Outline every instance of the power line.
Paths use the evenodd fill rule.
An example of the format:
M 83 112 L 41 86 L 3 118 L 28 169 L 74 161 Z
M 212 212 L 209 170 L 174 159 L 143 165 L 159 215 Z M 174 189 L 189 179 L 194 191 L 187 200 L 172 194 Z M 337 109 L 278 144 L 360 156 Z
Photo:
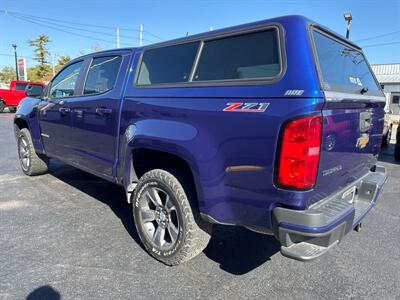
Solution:
M 61 23 L 76 25 L 90 27 L 97 28 L 101 28 L 105 29 L 114 30 L 118 27 L 123 30 L 127 31 L 140 32 L 140 29 L 135 29 L 117 26 L 117 27 L 114 27 L 102 25 L 97 25 L 85 23 L 75 22 L 51 18 L 32 15 L 13 11 L 1 10 L 0 11 L 0 12 L 14 16 L 16 15 L 43 20 L 50 21 L 54 22 Z M 165 39 L 153 33 L 146 30 L 144 30 L 145 33 L 154 37 L 161 40 L 165 40 Z
M 400 44 L 400 41 L 395 41 L 397 42 L 391 42 L 385 43 L 375 44 L 365 45 L 361 47 L 363 48 L 369 47 L 384 46 L 389 45 Z
M 399 31 L 389 32 L 391 33 L 385 33 L 383 34 L 370 37 L 357 40 L 355 42 L 365 41 L 379 38 L 388 36 L 400 33 L 400 29 Z
M 35 18 L 46 20 L 55 21 L 55 22 L 71 24 L 76 25 L 92 27 L 96 28 L 111 29 L 115 29 L 115 27 L 100 25 L 96 25 L 84 23 L 74 22 L 61 20 L 52 18 L 35 16 L 35 15 L 28 14 L 17 12 L 10 11 L 6 11 L 2 10 L 2 12 L 4 12 L 7 14 L 13 15 L 17 15 Z
M 51 24 L 58 27 L 67 28 L 74 30 L 97 34 L 112 37 L 114 37 L 114 33 L 107 33 L 93 30 L 85 29 L 77 27 L 66 25 L 60 25 L 59 23 L 52 21 L 42 21 L 43 18 L 39 17 L 24 17 L 24 19 L 28 20 L 29 18 L 33 18 L 34 20 L 38 22 L 43 23 L 43 25 Z M 119 36 L 123 38 L 130 39 L 139 39 L 139 37 L 129 36 L 120 34 Z M 146 39 L 149 43 L 153 43 L 155 42 L 149 39 Z M 110 28 L 114 30 L 118 28 Z
M 84 31 L 85 32 L 97 34 L 107 36 L 114 36 L 114 34 L 110 33 L 106 33 L 98 31 L 85 29 L 80 28 L 72 26 L 66 25 L 61 25 L 58 23 L 50 21 L 45 21 L 37 20 L 37 22 L 40 22 L 44 24 L 44 25 L 49 24 L 51 24 L 58 27 L 68 28 L 74 30 Z M 128 38 L 132 38 L 133 37 L 120 35 L 120 37 Z M 24 18 L 27 19 L 29 18 Z
M 51 24 L 57 27 L 68 28 L 73 30 L 82 31 L 86 32 L 91 33 L 102 35 L 110 37 L 115 37 L 115 34 L 111 33 L 106 33 L 98 31 L 91 30 L 79 28 L 77 27 L 65 25 L 61 25 L 54 22 L 48 21 L 38 21 L 40 20 L 36 21 L 39 22 L 46 26 L 48 25 L 46 24 Z M 119 37 L 120 37 L 128 39 L 139 39 L 139 37 L 123 35 L 120 34 Z M 145 40 L 149 42 L 151 43 L 154 43 L 154 41 L 147 39 Z M 24 18 L 27 20 L 28 20 L 28 18 Z M 115 27 L 114 30 L 116 29 Z
M 69 34 L 76 36 L 81 36 L 79 37 L 87 38 L 93 40 L 109 43 L 114 44 L 115 42 L 116 41 L 104 40 L 106 39 L 97 38 L 90 36 L 82 34 L 69 31 L 53 26 L 42 23 L 24 18 L 19 16 L 13 16 L 13 17 L 21 20 L 27 22 L 42 26 L 56 30 Z M 133 45 L 127 44 L 123 44 L 127 46 L 131 46 Z
M 34 24 L 39 25 L 56 30 L 66 33 L 86 38 L 93 40 L 109 43 L 114 43 L 114 41 L 108 40 L 103 39 L 90 36 L 79 33 L 71 32 L 64 29 L 65 28 L 69 28 L 69 29 L 78 31 L 104 35 L 110 37 L 114 37 L 114 35 L 110 33 L 106 33 L 98 31 L 90 30 L 76 27 L 72 26 L 58 24 L 55 22 L 48 21 L 44 21 L 40 20 L 40 17 L 33 17 L 33 21 L 31 17 L 26 17 L 22 16 L 27 14 L 23 14 L 9 13 L 7 12 L 8 15 L 26 22 L 29 22 Z M 120 37 L 131 39 L 139 40 L 140 38 L 132 36 L 120 35 Z M 147 38 L 142 38 L 142 40 L 150 43 L 154 43 L 154 41 Z M 124 43 L 119 43 L 123 45 L 132 47 L 132 44 Z M 0 10 L 1 13 L 5 11 Z
M 18 57 L 22 58 L 26 58 L 28 60 L 35 60 L 35 58 L 33 57 L 21 55 L 19 53 Z M 14 57 L 14 54 L 12 54 L 0 53 L 0 56 Z

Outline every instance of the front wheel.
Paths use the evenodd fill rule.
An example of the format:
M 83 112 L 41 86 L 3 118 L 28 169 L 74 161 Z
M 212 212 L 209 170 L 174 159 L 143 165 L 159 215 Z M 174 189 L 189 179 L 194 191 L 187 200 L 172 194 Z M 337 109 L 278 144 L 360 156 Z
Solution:
M 158 169 L 154 169 L 144 174 L 139 181 L 133 197 L 133 209 L 135 224 L 138 233 L 144 246 L 150 254 L 158 260 L 168 265 L 177 265 L 189 260 L 202 252 L 209 242 L 210 234 L 200 228 L 196 222 L 187 194 L 178 179 L 172 174 L 164 170 Z
M 48 169 L 48 158 L 44 156 L 40 155 L 36 153 L 33 145 L 31 136 L 29 130 L 24 128 L 19 131 L 17 136 L 18 148 L 19 159 L 22 170 L 25 174 L 31 176 L 40 175 L 46 173 Z

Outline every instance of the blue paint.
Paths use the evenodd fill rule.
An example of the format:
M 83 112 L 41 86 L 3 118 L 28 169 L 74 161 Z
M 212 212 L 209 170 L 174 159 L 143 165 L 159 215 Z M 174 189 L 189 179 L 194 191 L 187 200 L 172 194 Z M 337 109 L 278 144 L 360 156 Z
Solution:
M 202 34 L 196 37 L 202 38 L 210 35 L 278 23 L 283 31 L 285 70 L 282 78 L 273 83 L 254 85 L 216 85 L 204 87 L 195 86 L 158 88 L 138 88 L 133 85 L 136 68 L 143 48 L 110 50 L 82 57 L 86 69 L 93 55 L 123 55 L 123 62 L 114 89 L 104 94 L 68 98 L 63 105 L 74 111 L 83 110 L 83 118 L 74 115 L 61 116 L 58 110 L 61 104 L 56 104 L 42 116 L 39 108 L 34 108 L 38 100 L 26 99 L 18 111 L 19 116 L 28 122 L 38 151 L 65 161 L 92 173 L 127 187 L 132 177 L 132 153 L 136 150 L 146 148 L 174 154 L 187 162 L 193 174 L 200 211 L 223 223 L 255 226 L 272 230 L 272 209 L 277 206 L 301 210 L 342 188 L 368 171 L 376 163 L 376 155 L 379 150 L 383 121 L 383 108 L 373 103 L 355 107 L 339 102 L 335 108 L 326 107 L 324 93 L 321 89 L 308 31 L 308 26 L 314 22 L 300 16 L 289 16 L 243 25 Z M 279 188 L 275 184 L 275 171 L 281 126 L 288 120 L 308 115 L 322 115 L 324 120 L 321 154 L 317 182 L 313 189 L 305 191 L 296 191 Z M 369 110 L 373 112 L 373 127 L 369 130 L 370 141 L 366 148 L 360 149 L 355 146 L 359 133 L 358 113 Z M 269 102 L 268 109 L 263 113 L 238 113 L 222 112 L 229 102 Z M 106 117 L 96 115 L 95 110 L 98 106 L 112 109 L 112 113 Z M 284 96 L 287 90 L 305 90 L 301 96 Z M 331 150 L 325 146 L 330 135 L 335 135 L 335 145 Z M 323 172 L 336 167 L 337 171 L 325 177 Z M 39 135 L 44 131 L 51 136 L 47 140 Z M 330 228 L 303 229 L 315 232 Z M 40 102 L 40 108 L 48 102 Z

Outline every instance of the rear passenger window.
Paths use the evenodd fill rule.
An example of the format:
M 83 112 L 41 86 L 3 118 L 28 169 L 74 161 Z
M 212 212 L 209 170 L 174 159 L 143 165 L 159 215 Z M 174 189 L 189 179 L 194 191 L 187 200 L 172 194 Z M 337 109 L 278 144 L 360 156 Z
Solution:
M 265 31 L 249 33 L 215 40 L 205 41 L 204 45 L 193 81 L 224 80 L 270 78 L 277 76 L 281 71 L 277 30 L 271 29 Z
M 148 50 L 144 52 L 137 81 L 138 85 L 162 84 L 169 83 L 180 83 L 188 81 L 192 67 L 198 48 L 199 42 L 189 43 Z
M 108 56 L 106 57 L 102 57 L 94 58 L 91 63 L 87 77 L 84 89 L 84 95 L 103 93 L 110 90 L 114 87 L 117 77 L 122 59 L 122 56 Z

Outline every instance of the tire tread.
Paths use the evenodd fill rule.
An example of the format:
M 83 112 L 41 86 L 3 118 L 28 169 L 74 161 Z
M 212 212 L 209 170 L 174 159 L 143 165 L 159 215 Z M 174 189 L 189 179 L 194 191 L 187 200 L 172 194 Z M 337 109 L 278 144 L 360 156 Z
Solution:
M 189 201 L 183 187 L 176 177 L 168 171 L 160 169 L 154 169 L 144 174 L 140 180 L 141 182 L 148 180 L 157 179 L 163 182 L 171 188 L 176 194 L 176 199 L 181 207 L 182 213 L 187 225 L 185 239 L 182 245 L 177 252 L 171 258 L 158 256 L 150 251 L 148 252 L 157 259 L 168 265 L 178 265 L 193 258 L 202 252 L 207 245 L 210 239 L 210 234 L 200 228 L 196 221 Z
M 26 138 L 30 149 L 30 165 L 27 171 L 26 171 L 22 169 L 25 174 L 29 176 L 33 176 L 45 174 L 48 170 L 48 158 L 42 155 L 36 153 L 33 144 L 30 132 L 27 128 L 23 128 L 19 131 L 18 136 L 18 138 L 22 135 Z

